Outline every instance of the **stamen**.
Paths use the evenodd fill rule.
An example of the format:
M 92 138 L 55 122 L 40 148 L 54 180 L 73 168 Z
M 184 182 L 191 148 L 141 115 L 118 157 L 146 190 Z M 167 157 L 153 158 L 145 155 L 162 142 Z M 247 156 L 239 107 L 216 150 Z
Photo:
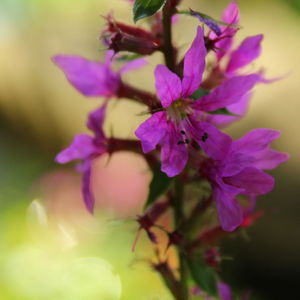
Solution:
M 198 150 L 202 149 L 201 148 L 195 140 L 192 140 L 191 145 L 194 149 Z
M 178 145 L 185 144 L 185 142 L 183 141 L 178 141 L 177 143 Z
M 179 132 L 183 135 L 185 135 L 187 133 L 183 130 L 182 130 Z
M 201 138 L 201 139 L 204 143 L 208 138 L 208 134 L 206 131 Z
M 185 141 L 185 144 L 189 144 L 190 140 L 189 142 L 189 139 L 185 139 L 184 143 Z

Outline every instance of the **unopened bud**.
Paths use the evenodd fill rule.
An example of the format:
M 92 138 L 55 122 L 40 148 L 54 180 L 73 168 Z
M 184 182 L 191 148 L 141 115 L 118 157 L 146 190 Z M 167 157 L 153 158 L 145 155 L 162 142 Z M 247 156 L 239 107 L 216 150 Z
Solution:
M 158 39 L 150 32 L 135 26 L 131 26 L 126 24 L 115 21 L 110 14 L 107 18 L 107 24 L 106 29 L 102 32 L 101 37 L 104 42 L 108 47 L 116 52 L 125 51 L 133 52 L 138 54 L 145 55 L 149 55 L 160 48 L 162 43 L 160 39 Z
M 116 52 L 116 53 L 122 51 L 127 51 L 143 55 L 149 55 L 159 49 L 159 45 L 153 41 L 137 37 L 121 32 L 117 32 L 112 35 L 109 41 L 108 47 Z

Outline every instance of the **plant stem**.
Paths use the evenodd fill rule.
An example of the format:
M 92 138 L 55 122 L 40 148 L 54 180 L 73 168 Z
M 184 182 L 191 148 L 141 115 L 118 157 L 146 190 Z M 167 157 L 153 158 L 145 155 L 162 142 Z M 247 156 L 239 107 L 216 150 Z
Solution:
M 162 23 L 163 21 L 163 33 L 164 41 L 163 52 L 165 60 L 165 62 L 167 66 L 171 71 L 175 72 L 175 50 L 172 43 L 172 32 L 171 23 L 172 11 L 169 0 L 167 1 L 163 9 L 163 18 Z
M 163 52 L 166 66 L 172 71 L 175 72 L 176 66 L 176 57 L 175 59 L 176 52 L 173 46 L 172 41 L 172 36 L 171 19 L 173 12 L 173 10 L 169 0 L 167 1 L 163 9 L 163 17 L 162 21 L 163 25 L 163 37 L 164 39 Z M 179 177 L 175 183 L 175 188 L 171 203 L 174 210 L 174 220 L 175 230 L 180 227 L 180 224 L 184 222 L 183 199 L 183 185 Z M 179 285 L 175 296 L 173 290 L 173 294 L 177 300 L 188 300 L 189 298 L 187 279 L 188 275 L 186 266 L 185 261 L 184 254 L 181 250 L 179 245 L 177 247 L 179 262 L 179 268 L 180 278 L 178 284 Z
M 173 201 L 172 205 L 174 210 L 174 224 L 176 229 L 179 228 L 184 221 L 185 217 L 184 215 L 183 202 L 184 191 L 183 187 L 184 187 L 182 182 L 181 181 L 179 176 L 176 180 L 175 185 L 175 193 L 173 197 Z M 181 249 L 180 246 L 177 246 L 177 249 L 179 261 L 179 265 L 180 281 L 179 280 L 180 288 L 179 286 L 180 294 L 177 298 L 179 300 L 188 300 L 189 298 L 189 294 L 187 282 L 188 276 L 188 271 L 186 266 L 184 254 Z
M 127 98 L 136 101 L 140 103 L 143 103 L 148 106 L 150 110 L 160 109 L 161 105 L 154 94 L 151 93 L 143 90 L 141 90 L 123 82 L 121 82 L 119 89 L 117 94 L 119 98 Z
M 181 300 L 185 300 L 177 297 L 180 294 L 179 283 L 176 279 L 173 273 L 166 262 L 163 262 L 156 265 L 154 265 L 154 269 L 159 273 L 164 281 L 164 282 L 169 289 L 172 294 L 175 298 L 176 299 Z
M 201 201 L 199 201 L 193 209 L 191 214 L 183 224 L 182 223 L 179 230 L 185 232 L 185 233 L 189 233 L 193 230 L 199 219 L 199 218 L 206 210 L 210 205 L 212 202 L 212 198 L 211 196 L 206 199 L 204 199 Z

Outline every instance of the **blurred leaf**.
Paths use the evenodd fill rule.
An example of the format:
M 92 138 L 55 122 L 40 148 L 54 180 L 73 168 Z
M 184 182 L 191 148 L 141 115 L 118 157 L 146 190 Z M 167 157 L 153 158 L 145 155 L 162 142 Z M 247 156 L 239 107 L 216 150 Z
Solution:
M 119 62 L 123 63 L 132 61 L 136 59 L 142 58 L 143 56 L 144 55 L 137 54 L 134 54 L 130 55 L 123 55 L 117 58 L 116 60 Z
M 133 7 L 134 21 L 135 22 L 146 17 L 152 16 L 153 15 L 160 9 L 161 9 L 164 4 L 165 4 L 166 0 L 136 0 Z
M 286 3 L 292 7 L 299 15 L 300 11 L 300 4 L 299 0 L 285 0 L 281 2 L 284 2 L 286 5 Z
M 197 100 L 202 97 L 209 94 L 209 91 L 206 90 L 202 88 L 200 88 L 194 92 L 190 97 L 194 100 Z
M 205 291 L 210 295 L 216 296 L 217 294 L 216 276 L 212 268 L 209 267 L 203 260 L 202 254 L 199 254 L 194 257 L 187 257 L 187 263 L 192 276 L 192 277 L 198 286 Z
M 231 112 L 226 108 L 221 108 L 219 109 L 214 111 L 208 112 L 211 114 L 218 114 L 232 116 L 239 116 Z
M 145 207 L 147 207 L 151 204 L 161 195 L 166 191 L 174 179 L 174 177 L 169 177 L 164 173 L 160 170 L 161 168 L 160 164 L 159 164 L 153 168 L 153 177 L 151 182 L 149 188 L 150 189 L 148 198 L 146 202 Z

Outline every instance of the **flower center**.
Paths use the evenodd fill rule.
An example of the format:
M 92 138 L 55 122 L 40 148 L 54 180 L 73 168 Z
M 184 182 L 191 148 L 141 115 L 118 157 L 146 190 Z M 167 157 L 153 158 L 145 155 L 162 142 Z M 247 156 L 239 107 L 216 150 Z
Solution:
M 175 101 L 167 108 L 167 112 L 170 119 L 177 124 L 178 124 L 182 121 L 181 120 L 187 117 L 187 115 L 192 113 L 192 109 L 191 107 L 188 99 L 179 99 Z

